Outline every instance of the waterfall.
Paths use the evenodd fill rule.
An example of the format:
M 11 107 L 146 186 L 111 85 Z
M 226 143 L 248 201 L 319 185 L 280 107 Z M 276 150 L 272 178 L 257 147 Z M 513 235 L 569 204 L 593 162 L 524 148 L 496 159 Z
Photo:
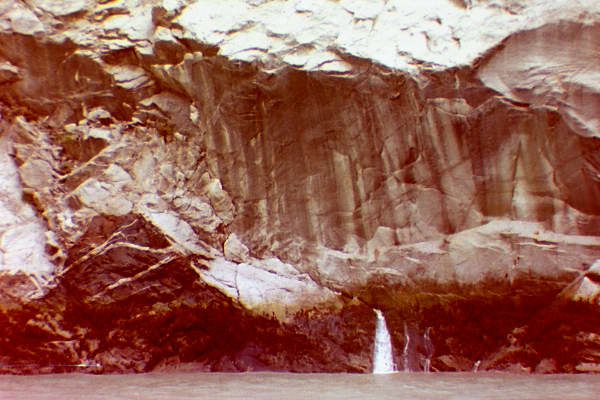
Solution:
M 394 363 L 391 339 L 384 316 L 380 310 L 374 309 L 377 317 L 375 335 L 373 359 L 373 374 L 391 373 L 396 371 Z

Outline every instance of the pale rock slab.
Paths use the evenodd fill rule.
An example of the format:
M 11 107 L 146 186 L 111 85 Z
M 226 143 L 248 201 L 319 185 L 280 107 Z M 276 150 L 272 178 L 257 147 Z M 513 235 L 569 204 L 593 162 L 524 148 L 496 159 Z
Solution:
M 89 207 L 95 209 L 97 212 L 112 215 L 124 215 L 129 213 L 132 209 L 133 205 L 126 197 L 119 195 L 114 191 L 116 188 L 109 184 L 95 179 L 89 179 L 74 191 L 73 194 L 79 197 L 82 202 Z
M 58 17 L 68 16 L 68 15 L 88 10 L 95 1 L 93 0 L 36 0 L 31 3 L 35 6 Z
M 537 107 L 546 107 L 554 109 L 563 115 L 571 128 L 581 135 L 598 137 L 600 130 L 600 118 L 597 113 L 600 108 L 600 67 L 598 67 L 598 48 L 600 44 L 600 27 L 596 25 L 583 26 L 565 21 L 547 25 L 535 31 L 526 31 L 518 33 L 508 39 L 501 50 L 491 56 L 478 72 L 479 76 L 486 85 L 498 91 L 510 99 Z
M 223 222 L 223 220 L 217 216 L 214 210 L 211 206 L 210 203 L 198 197 L 191 197 L 188 196 L 184 197 L 178 197 L 174 199 L 173 203 L 178 213 L 195 226 L 207 231 L 215 231 Z
M 5 137 L 0 137 L 0 271 L 8 271 L 12 273 L 23 272 L 45 279 L 49 278 L 55 268 L 45 251 L 46 237 L 47 233 L 31 206 L 25 203 L 21 197 L 22 189 L 16 167 L 13 161 L 8 155 L 8 143 Z
M 0 8 L 0 29 L 7 31 L 12 31 L 20 34 L 31 35 L 44 31 L 44 26 L 40 20 L 31 9 L 16 1 L 8 0 L 7 2 L 3 2 L 3 4 Z
M 199 244 L 198 238 L 189 224 L 185 221 L 179 218 L 177 214 L 170 212 L 159 212 L 148 207 L 147 203 L 138 205 L 137 211 L 167 236 L 173 243 L 181 249 L 184 254 L 201 254 L 205 253 L 205 248 Z
M 20 75 L 18 67 L 15 66 L 9 62 L 0 62 L 0 83 L 11 82 L 20 79 Z
M 235 233 L 231 233 L 227 239 L 224 244 L 224 255 L 227 260 L 240 263 L 247 259 L 249 255 L 249 250 Z
M 282 319 L 309 304 L 336 303 L 336 293 L 315 284 L 306 274 L 300 273 L 290 265 L 283 263 L 279 260 L 275 259 L 253 260 L 249 263 L 236 264 L 222 258 L 218 258 L 210 262 L 210 270 L 196 270 L 201 278 L 207 283 L 218 288 L 231 297 L 236 299 L 247 308 L 255 312 L 267 315 L 273 313 Z
M 598 278 L 600 275 L 600 261 L 597 260 L 572 283 L 561 292 L 562 296 L 575 301 L 589 303 L 589 304 L 600 305 L 600 285 L 598 282 Z

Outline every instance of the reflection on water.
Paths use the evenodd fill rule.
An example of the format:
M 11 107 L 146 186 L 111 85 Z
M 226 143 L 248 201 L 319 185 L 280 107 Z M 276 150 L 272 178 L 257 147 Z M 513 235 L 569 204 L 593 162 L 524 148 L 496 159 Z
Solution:
M 600 375 L 518 375 L 502 373 L 399 373 L 386 375 L 261 373 L 215 373 L 171 372 L 133 375 L 92 375 L 74 374 L 27 376 L 0 376 L 0 400 L 41 399 L 103 399 L 145 399 L 308 399 L 444 399 L 597 399 Z

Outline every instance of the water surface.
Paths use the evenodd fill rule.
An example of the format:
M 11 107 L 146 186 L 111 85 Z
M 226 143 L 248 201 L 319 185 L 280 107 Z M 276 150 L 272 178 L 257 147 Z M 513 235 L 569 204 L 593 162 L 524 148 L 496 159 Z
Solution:
M 385 375 L 351 374 L 303 374 L 281 373 L 219 373 L 170 372 L 132 375 L 103 375 L 65 374 L 26 376 L 0 376 L 0 400 L 71 399 L 128 399 L 160 400 L 175 399 L 305 399 L 313 400 L 322 399 L 360 400 L 375 399 L 470 399 L 597 399 L 600 392 L 600 375 L 521 375 L 502 373 L 398 373 Z

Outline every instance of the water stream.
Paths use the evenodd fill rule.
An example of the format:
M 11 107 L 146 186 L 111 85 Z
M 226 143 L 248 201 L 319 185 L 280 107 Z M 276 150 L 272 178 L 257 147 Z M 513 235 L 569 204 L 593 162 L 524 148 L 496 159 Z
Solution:
M 430 372 L 431 368 L 431 360 L 433 353 L 434 350 L 432 341 L 430 337 L 430 335 L 431 327 L 428 327 L 425 331 L 423 338 L 425 352 L 424 371 L 425 372 Z
M 376 324 L 373 359 L 373 374 L 394 373 L 396 370 L 393 357 L 393 351 L 391 339 L 383 313 L 379 309 L 374 309 L 377 319 Z
M 406 321 L 404 321 L 404 338 L 403 359 L 403 370 L 405 371 L 409 371 L 411 370 L 410 365 L 410 361 L 409 354 L 411 353 L 410 348 L 412 344 L 411 342 L 411 338 Z
M 404 321 L 404 346 L 402 356 L 402 370 L 408 372 L 431 372 L 431 360 L 434 354 L 435 350 L 431 336 L 431 327 L 427 327 L 422 334 L 417 324 L 413 323 L 408 323 Z

